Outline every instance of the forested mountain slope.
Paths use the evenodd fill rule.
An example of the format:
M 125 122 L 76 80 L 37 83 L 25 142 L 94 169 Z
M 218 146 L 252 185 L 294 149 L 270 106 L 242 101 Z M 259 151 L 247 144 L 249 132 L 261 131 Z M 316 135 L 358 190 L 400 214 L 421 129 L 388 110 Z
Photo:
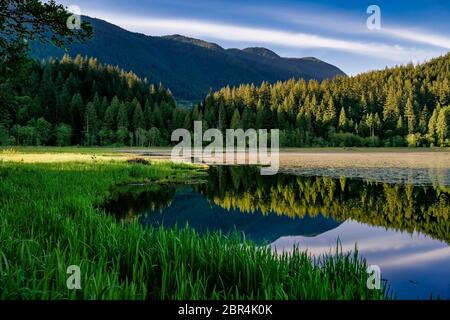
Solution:
M 204 103 L 194 110 L 194 119 L 203 119 L 209 127 L 232 128 L 277 128 L 281 130 L 281 144 L 287 146 L 403 146 L 407 144 L 414 146 L 450 146 L 450 54 L 416 66 L 411 64 L 362 74 L 354 77 L 338 77 L 332 80 L 318 81 L 291 80 L 274 84 L 264 83 L 260 86 L 246 85 L 235 87 L 226 87 L 208 96 Z
M 84 21 L 89 22 L 93 28 L 94 34 L 92 39 L 83 43 L 73 44 L 68 47 L 68 53 L 73 57 L 79 54 L 83 56 L 94 57 L 103 63 L 116 65 L 126 70 L 131 70 L 142 78 L 146 78 L 153 83 L 161 82 L 172 91 L 176 99 L 195 100 L 200 101 L 208 93 L 210 88 L 217 90 L 226 85 L 237 85 L 245 83 L 253 83 L 258 85 L 265 81 L 272 83 L 277 81 L 292 78 L 316 79 L 321 80 L 344 74 L 341 70 L 334 66 L 317 59 L 300 59 L 282 58 L 265 48 L 231 49 L 227 50 L 215 44 L 178 35 L 160 37 L 148 36 L 128 31 L 102 20 L 87 17 L 83 17 Z M 60 59 L 64 54 L 64 50 L 48 44 L 34 43 L 31 47 L 31 57 L 45 60 L 51 57 Z

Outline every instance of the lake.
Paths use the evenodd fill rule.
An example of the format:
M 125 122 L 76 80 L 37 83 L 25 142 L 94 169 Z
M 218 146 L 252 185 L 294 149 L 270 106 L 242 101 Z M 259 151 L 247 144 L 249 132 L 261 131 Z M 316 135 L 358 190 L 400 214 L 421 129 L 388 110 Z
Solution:
M 104 208 L 122 221 L 136 221 L 144 226 L 170 228 L 188 225 L 199 232 L 220 231 L 225 234 L 238 231 L 247 239 L 262 245 L 267 245 L 277 252 L 288 251 L 297 246 L 316 256 L 335 252 L 338 243 L 344 252 L 354 250 L 356 246 L 360 255 L 366 259 L 369 265 L 378 265 L 381 269 L 382 277 L 399 299 L 409 299 L 437 297 L 450 299 L 450 186 L 436 183 L 435 179 L 427 180 L 419 173 L 406 174 L 409 179 L 387 182 L 370 176 L 356 175 L 352 178 L 339 177 L 336 173 L 327 176 L 303 175 L 280 173 L 275 176 L 261 176 L 258 169 L 250 166 L 211 166 L 206 181 L 190 185 L 130 185 L 113 188 L 112 197 Z M 448 181 L 446 170 L 444 179 L 439 181 Z M 411 176 L 420 178 L 411 180 Z

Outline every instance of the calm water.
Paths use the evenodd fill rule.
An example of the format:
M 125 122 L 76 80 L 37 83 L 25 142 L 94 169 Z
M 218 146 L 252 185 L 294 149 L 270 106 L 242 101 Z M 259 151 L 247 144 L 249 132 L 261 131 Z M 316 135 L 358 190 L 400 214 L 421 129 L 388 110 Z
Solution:
M 188 225 L 200 232 L 219 230 L 225 233 L 236 231 L 241 232 L 249 239 L 261 245 L 269 245 L 278 252 L 292 250 L 294 244 L 315 255 L 327 254 L 335 250 L 338 238 L 344 251 L 351 251 L 357 246 L 361 256 L 366 257 L 368 264 L 380 265 L 383 276 L 400 299 L 428 298 L 432 295 L 450 299 L 450 186 L 421 186 L 374 182 L 355 179 L 310 176 L 306 177 L 281 174 L 274 176 L 260 176 L 257 169 L 249 167 L 216 167 L 210 169 L 208 181 L 202 184 L 187 186 L 162 186 L 154 185 L 121 187 L 113 191 L 114 196 L 107 205 L 107 210 L 115 213 L 119 220 L 136 220 L 143 225 L 171 227 Z

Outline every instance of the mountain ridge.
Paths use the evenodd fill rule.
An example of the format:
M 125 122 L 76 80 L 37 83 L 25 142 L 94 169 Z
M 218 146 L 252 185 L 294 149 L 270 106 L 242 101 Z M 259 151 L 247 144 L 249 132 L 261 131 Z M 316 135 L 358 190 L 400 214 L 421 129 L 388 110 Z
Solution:
M 177 99 L 196 101 L 203 99 L 210 90 L 217 90 L 225 86 L 237 86 L 241 84 L 253 83 L 258 86 L 264 81 L 271 83 L 278 81 L 283 81 L 293 78 L 315 79 L 319 81 L 332 78 L 339 75 L 345 76 L 344 72 L 337 67 L 315 58 L 283 58 L 267 48 L 255 47 L 240 49 L 225 49 L 214 43 L 181 35 L 153 36 L 140 33 L 132 32 L 103 20 L 83 16 L 84 20 L 90 23 L 94 29 L 94 34 L 92 39 L 84 43 L 73 44 L 65 50 L 47 44 L 31 43 L 31 57 L 38 59 L 61 58 L 65 52 L 72 56 L 79 55 L 96 57 L 103 63 L 115 65 L 127 70 L 131 70 L 141 77 L 155 83 L 161 82 L 172 91 Z

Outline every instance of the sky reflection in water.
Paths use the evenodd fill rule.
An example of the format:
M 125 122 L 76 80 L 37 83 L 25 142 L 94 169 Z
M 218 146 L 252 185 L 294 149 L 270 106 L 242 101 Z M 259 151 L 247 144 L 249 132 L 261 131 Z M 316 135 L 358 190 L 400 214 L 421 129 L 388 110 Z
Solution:
M 144 225 L 155 227 L 162 226 L 169 228 L 188 224 L 200 233 L 219 230 L 226 233 L 236 230 L 257 243 L 270 245 L 275 251 L 291 250 L 296 245 L 314 255 L 322 255 L 335 251 L 338 238 L 344 251 L 353 251 L 356 243 L 360 254 L 368 263 L 380 266 L 383 276 L 400 299 L 430 298 L 430 294 L 446 299 L 450 299 L 450 253 L 449 188 L 445 186 L 418 186 L 368 182 L 363 180 L 325 177 L 302 177 L 282 174 L 272 177 L 261 177 L 256 170 L 241 167 L 229 168 L 219 167 L 211 169 L 208 181 L 204 184 L 191 186 L 132 186 L 113 192 L 114 196 L 106 206 L 107 211 L 114 212 L 119 219 L 134 219 Z

